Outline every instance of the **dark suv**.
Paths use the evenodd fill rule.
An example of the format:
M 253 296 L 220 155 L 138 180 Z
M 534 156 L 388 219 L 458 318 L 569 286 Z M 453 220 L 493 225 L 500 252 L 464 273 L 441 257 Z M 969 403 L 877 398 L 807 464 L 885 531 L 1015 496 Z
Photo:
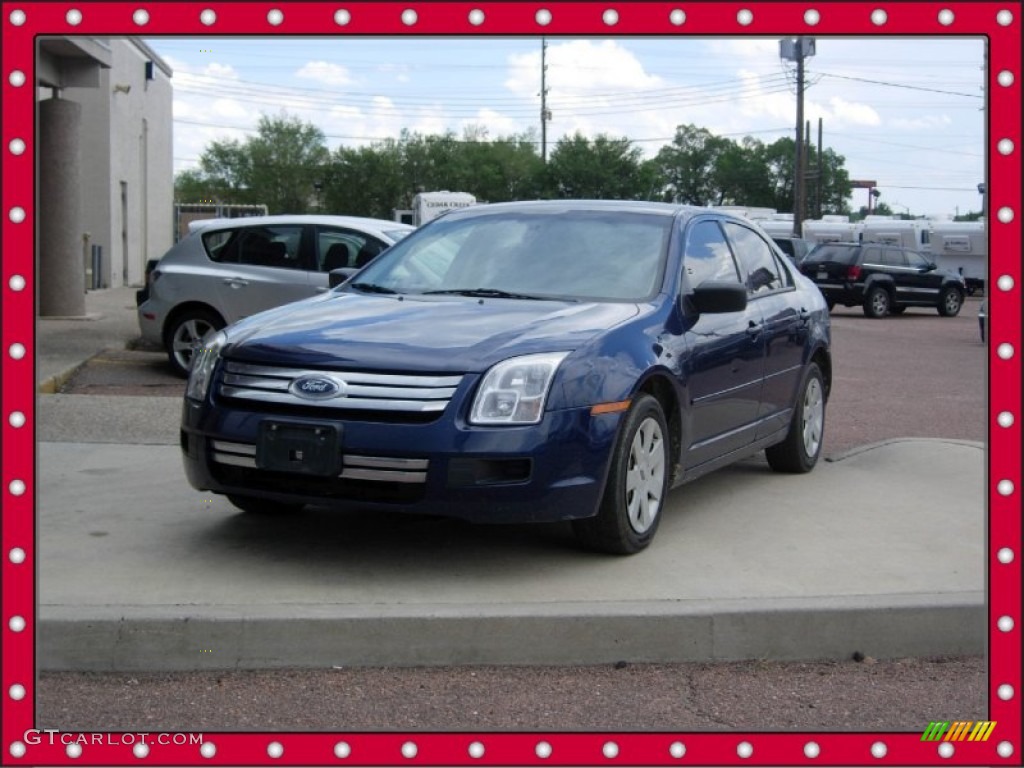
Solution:
M 861 305 L 866 316 L 876 318 L 892 314 L 900 314 L 909 306 L 935 307 L 942 316 L 955 317 L 961 309 L 966 291 L 963 276 L 940 270 L 922 254 L 899 246 L 876 243 L 828 243 L 820 245 L 810 252 L 800 264 L 801 272 L 815 282 L 825 297 L 830 310 L 835 304 L 850 306 Z

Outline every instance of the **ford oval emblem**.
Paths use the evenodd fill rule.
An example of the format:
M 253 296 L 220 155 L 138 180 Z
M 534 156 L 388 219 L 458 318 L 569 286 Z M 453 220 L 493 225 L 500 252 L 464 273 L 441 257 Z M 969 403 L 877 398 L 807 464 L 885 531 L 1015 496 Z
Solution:
M 341 396 L 345 393 L 345 383 L 328 376 L 317 374 L 307 374 L 294 379 L 289 386 L 289 391 L 299 397 L 312 400 L 323 400 Z

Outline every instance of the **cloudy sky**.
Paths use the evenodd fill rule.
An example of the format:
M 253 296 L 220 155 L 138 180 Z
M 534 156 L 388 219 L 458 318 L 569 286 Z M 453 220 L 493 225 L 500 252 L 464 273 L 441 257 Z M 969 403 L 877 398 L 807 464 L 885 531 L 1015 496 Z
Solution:
M 193 168 L 210 140 L 250 136 L 259 115 L 287 113 L 320 126 L 330 146 L 363 144 L 397 135 L 404 128 L 423 133 L 462 132 L 467 125 L 484 126 L 492 138 L 539 128 L 541 38 L 360 39 L 356 38 L 203 38 L 152 38 L 146 41 L 174 70 L 174 170 Z M 805 118 L 812 121 L 812 141 L 817 142 L 817 118 L 823 118 L 824 144 L 844 156 L 851 178 L 877 181 L 882 200 L 898 212 L 944 216 L 981 209 L 977 185 L 985 180 L 984 42 L 981 38 L 818 38 L 815 56 L 806 60 Z M 738 140 L 749 134 L 767 143 L 794 133 L 796 92 L 793 64 L 780 60 L 777 38 L 590 38 L 547 38 L 548 148 L 561 136 L 577 132 L 628 137 L 650 155 L 671 140 L 677 125 L 690 123 Z M 855 190 L 851 205 L 866 205 L 867 190 Z

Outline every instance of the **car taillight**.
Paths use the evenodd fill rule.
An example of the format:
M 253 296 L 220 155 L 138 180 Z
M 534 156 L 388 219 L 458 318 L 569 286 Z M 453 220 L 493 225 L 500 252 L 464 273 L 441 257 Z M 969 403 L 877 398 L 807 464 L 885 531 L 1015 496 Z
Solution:
M 848 267 L 846 276 L 848 280 L 856 280 L 860 277 L 861 271 L 861 267 L 858 265 L 852 265 Z

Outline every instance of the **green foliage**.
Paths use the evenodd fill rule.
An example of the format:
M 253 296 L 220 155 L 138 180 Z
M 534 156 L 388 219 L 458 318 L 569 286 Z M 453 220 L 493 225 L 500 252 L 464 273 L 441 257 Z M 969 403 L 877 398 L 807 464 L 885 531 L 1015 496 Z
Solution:
M 234 140 L 212 142 L 202 154 L 199 169 L 179 173 L 174 183 L 178 202 L 218 201 L 223 203 L 266 204 L 271 213 L 301 213 L 314 211 L 392 219 L 393 209 L 409 208 L 417 191 L 451 190 L 471 193 L 484 203 L 549 197 L 660 200 L 701 205 L 743 205 L 792 212 L 794 140 L 786 137 L 767 145 L 751 136 L 736 142 L 694 125 L 679 125 L 672 141 L 649 159 L 628 139 L 601 134 L 590 140 L 579 133 L 559 139 L 549 153 L 547 166 L 541 159 L 536 131 L 491 139 L 483 126 L 468 126 L 460 137 L 453 133 L 425 135 L 404 130 L 399 136 L 356 148 L 344 147 L 329 152 L 323 132 L 314 125 L 284 114 L 260 118 L 256 135 L 241 142 Z M 807 218 L 826 213 L 848 213 L 847 199 L 851 191 L 844 158 L 827 148 L 818 160 L 816 147 L 808 147 Z

